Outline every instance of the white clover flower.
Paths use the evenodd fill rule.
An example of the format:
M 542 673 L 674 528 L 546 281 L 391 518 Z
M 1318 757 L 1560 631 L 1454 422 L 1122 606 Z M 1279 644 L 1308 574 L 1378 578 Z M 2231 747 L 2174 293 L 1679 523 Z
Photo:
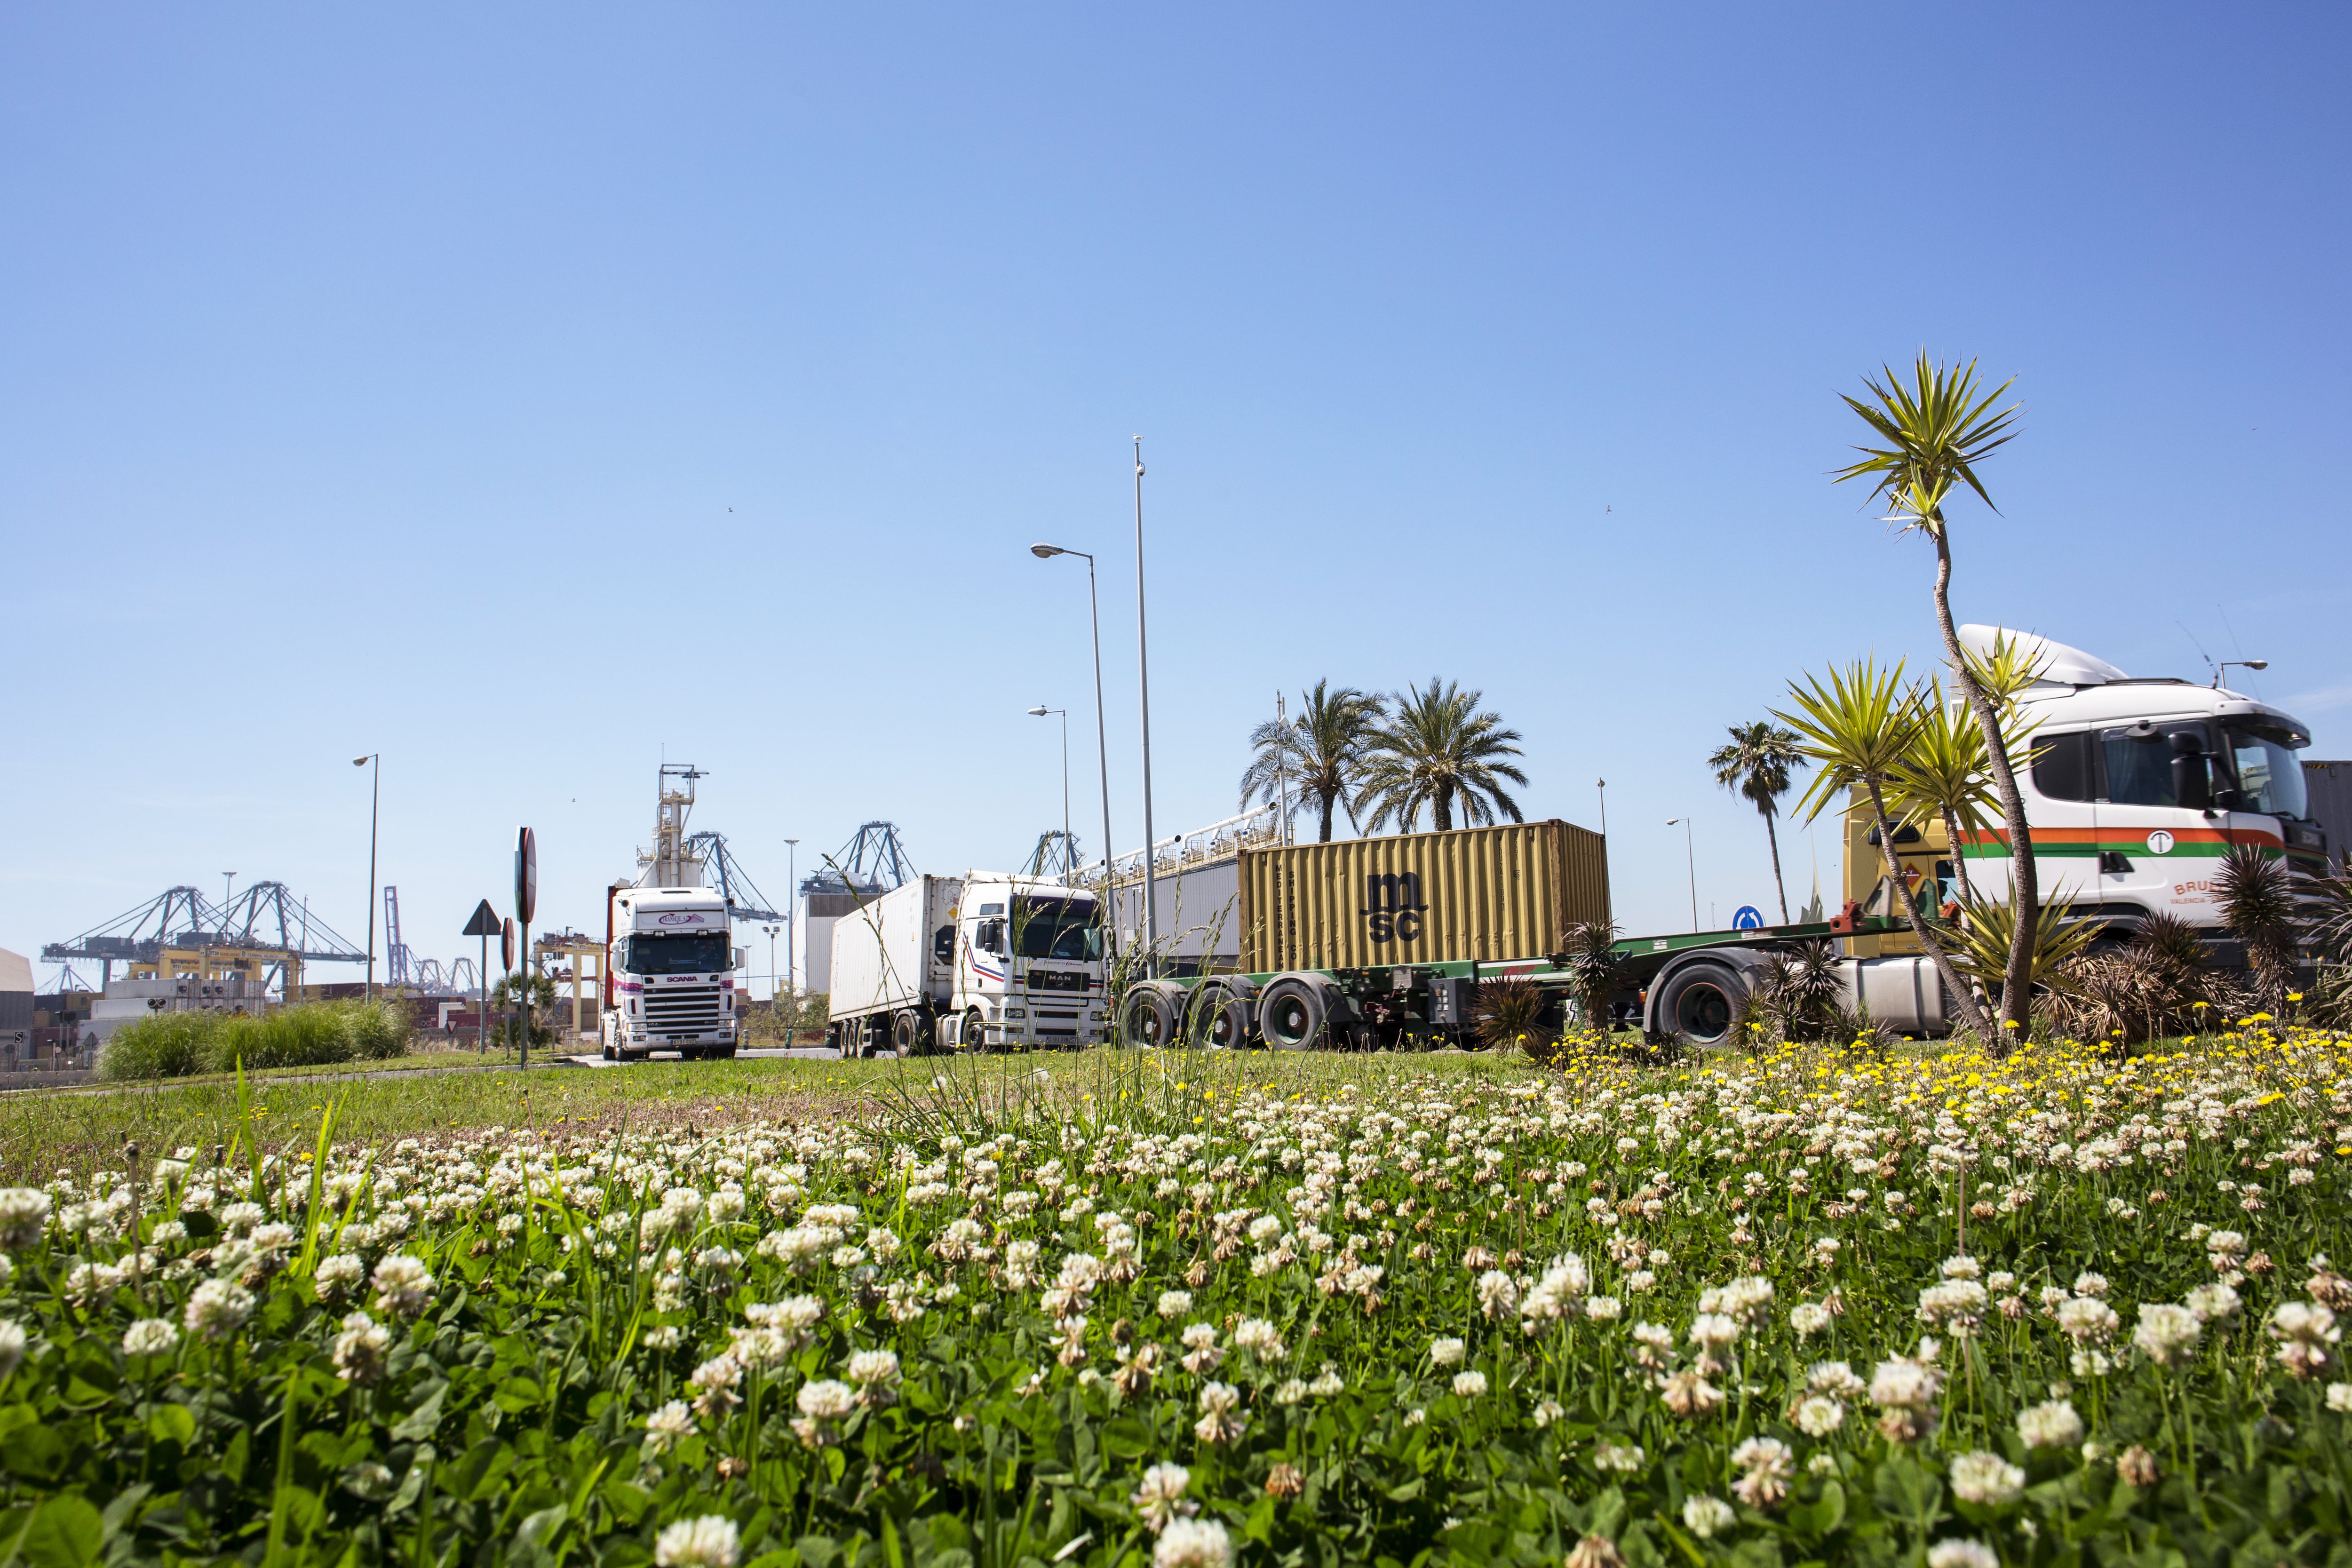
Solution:
M 122 1347 L 127 1355 L 155 1355 L 168 1352 L 177 1344 L 180 1336 L 177 1328 L 166 1319 L 142 1319 L 131 1323 L 123 1335 Z
M 1481 1313 L 1490 1319 L 1508 1316 L 1517 1311 L 1519 1293 L 1517 1286 L 1507 1274 L 1498 1269 L 1488 1269 L 1480 1275 L 1475 1284 L 1475 1291 Z
M 1184 1500 L 1183 1495 L 1189 1486 L 1190 1473 L 1184 1466 L 1164 1462 L 1147 1468 L 1130 1500 L 1146 1527 L 1156 1534 L 1165 1530 L 1173 1521 L 1198 1513 L 1198 1504 Z
M 256 1306 L 253 1293 L 235 1282 L 215 1279 L 200 1282 L 185 1304 L 184 1321 L 188 1333 L 208 1342 L 219 1342 L 230 1337 L 248 1318 Z
M 1278 1360 L 1285 1354 L 1286 1347 L 1279 1331 L 1272 1322 L 1262 1319 L 1250 1318 L 1242 1320 L 1234 1330 L 1234 1344 L 1262 1361 Z
M 420 1259 L 403 1254 L 393 1254 L 380 1261 L 372 1276 L 379 1307 L 396 1317 L 415 1316 L 431 1300 L 436 1280 Z
M 1702 1311 L 1696 1316 L 1687 1335 L 1690 1344 L 1710 1351 L 1730 1345 L 1739 1338 L 1741 1331 L 1740 1324 L 1729 1315 Z
M 1230 1568 L 1233 1559 L 1232 1542 L 1223 1525 L 1213 1521 L 1181 1519 L 1172 1521 L 1160 1534 L 1152 1556 L 1153 1568 Z
M 1829 1328 L 1832 1320 L 1827 1308 L 1818 1303 L 1801 1302 L 1790 1310 L 1789 1316 L 1790 1326 L 1801 1338 L 1810 1337 Z
M 2219 1321 L 2234 1315 L 2242 1307 L 2242 1300 L 2237 1291 L 2227 1283 L 2218 1281 L 2192 1289 L 2184 1299 L 2185 1305 L 2202 1322 Z
M 1232 1385 L 1212 1381 L 1202 1387 L 1198 1401 L 1202 1414 L 1193 1429 L 1199 1441 L 1213 1443 L 1231 1441 L 1240 1436 L 1245 1426 L 1245 1418 L 1239 1414 L 1240 1392 Z
M 1565 1416 L 1565 1408 L 1558 1401 L 1548 1396 L 1538 1402 L 1533 1410 L 1532 1417 L 1538 1428 L 1546 1428 Z
M 1836 1399 L 1819 1394 L 1808 1395 L 1797 1404 L 1792 1413 L 1792 1420 L 1807 1436 L 1823 1437 L 1838 1430 L 1844 1423 L 1846 1413 L 1844 1405 Z
M 333 1342 L 330 1357 L 338 1375 L 356 1384 L 370 1384 L 379 1380 L 385 1368 L 393 1341 L 391 1331 L 362 1311 L 354 1311 L 342 1320 L 342 1331 Z
M 225 1206 L 220 1212 L 219 1218 L 225 1230 L 232 1237 L 244 1237 L 266 1218 L 266 1211 L 258 1205 L 249 1202 L 236 1202 Z
M 1811 1391 L 1845 1399 L 1856 1398 L 1865 1392 L 1866 1386 L 1845 1361 L 1823 1361 L 1813 1364 L 1808 1371 L 1807 1386 Z
M 1622 1474 L 1638 1473 L 1647 1461 L 1645 1452 L 1639 1445 L 1629 1443 L 1621 1444 L 1603 1437 L 1596 1443 L 1591 1461 L 1596 1468 L 1604 1471 Z
M 2014 1500 L 2021 1493 L 2026 1479 L 2025 1472 L 1999 1455 L 1982 1451 L 1973 1451 L 1953 1458 L 1948 1466 L 1948 1480 L 1955 1496 L 1963 1501 L 1982 1505 L 2003 1505 Z
M 736 1568 L 739 1548 L 739 1529 L 733 1521 L 720 1515 L 706 1515 L 689 1521 L 680 1521 L 665 1528 L 656 1538 L 655 1555 L 657 1568 Z
M 2032 1448 L 2071 1447 L 2082 1441 L 2085 1430 L 2083 1419 L 2067 1399 L 2057 1398 L 2031 1406 L 2018 1414 L 2016 1424 L 2020 1436 Z
M 1980 1541 L 1948 1539 L 1930 1547 L 1927 1555 L 1927 1568 L 2000 1568 L 1999 1554 Z
M 2086 1270 L 2079 1274 L 2073 1287 L 2073 1294 L 2079 1299 L 2103 1299 L 2111 1287 L 2107 1278 L 2095 1271 Z
M 1308 1394 L 1308 1385 L 1303 1381 L 1294 1377 L 1280 1384 L 1273 1392 L 1272 1398 L 1276 1405 L 1285 1407 L 1296 1405 L 1304 1400 Z
M 2177 1357 L 2184 1358 L 2192 1352 L 2201 1333 L 2202 1323 L 2188 1307 L 2163 1303 L 2143 1303 L 2138 1310 L 2138 1321 L 2133 1333 L 2133 1344 L 2157 1364 L 2168 1364 Z
M 1687 1498 L 1682 1510 L 1684 1524 L 1699 1539 L 1707 1539 L 1731 1528 L 1736 1523 L 1737 1512 L 1729 1503 L 1709 1495 L 1695 1493 Z
M 1171 1319 L 1184 1316 L 1192 1310 L 1193 1297 L 1189 1290 L 1171 1289 L 1160 1292 L 1154 1306 L 1158 1316 Z
M 2056 1317 L 2059 1329 L 2080 1344 L 2104 1342 L 2120 1325 L 2121 1320 L 2112 1308 L 2094 1298 L 2078 1297 L 2065 1300 L 2057 1307 Z
M 313 1293 L 322 1302 L 337 1301 L 358 1287 L 366 1276 L 364 1262 L 359 1257 L 350 1254 L 338 1254 L 320 1259 L 313 1270 Z
M 1484 1396 L 1488 1391 L 1488 1380 L 1485 1373 L 1475 1370 L 1465 1370 L 1455 1374 L 1452 1381 L 1452 1390 L 1458 1397 L 1472 1398 Z
M 1794 1454 L 1787 1445 L 1772 1437 L 1749 1437 L 1736 1447 L 1729 1458 L 1745 1471 L 1732 1489 L 1742 1503 L 1759 1510 L 1773 1507 L 1787 1497 L 1793 1473 Z
M 856 1407 L 856 1393 L 846 1384 L 835 1380 L 811 1380 L 803 1385 L 796 1396 L 796 1405 L 804 1416 L 820 1421 L 836 1420 L 846 1416 Z
M 1308 1385 L 1308 1393 L 1316 1398 L 1332 1398 L 1344 1392 L 1346 1384 L 1339 1373 L 1334 1364 L 1327 1362 L 1318 1375 Z
M 54 1201 L 48 1193 L 34 1188 L 0 1188 L 0 1250 L 20 1251 L 36 1244 L 48 1223 Z
M 1466 1343 L 1459 1338 L 1441 1337 L 1433 1340 L 1428 1354 L 1433 1364 L 1441 1368 L 1459 1365 L 1466 1354 Z
M 2352 1412 L 2352 1383 L 2336 1382 L 2328 1384 L 2326 1394 L 2326 1408 L 2334 1412 Z
M 657 1456 L 667 1453 L 676 1441 L 694 1433 L 696 1429 L 690 1408 L 685 1402 L 673 1400 L 648 1415 L 645 1423 L 646 1433 L 643 1447 L 650 1453 Z

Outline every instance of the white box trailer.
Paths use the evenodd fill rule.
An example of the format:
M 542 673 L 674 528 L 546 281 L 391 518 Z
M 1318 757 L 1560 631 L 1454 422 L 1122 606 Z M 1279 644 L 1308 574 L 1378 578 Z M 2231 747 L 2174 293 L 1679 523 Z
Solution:
M 1082 1046 L 1104 1034 L 1105 971 L 1097 903 L 1091 892 L 1050 882 L 974 871 L 961 878 L 920 877 L 866 901 L 834 923 L 827 1040 L 846 1057 L 887 1053 L 909 1055 L 936 1047 Z

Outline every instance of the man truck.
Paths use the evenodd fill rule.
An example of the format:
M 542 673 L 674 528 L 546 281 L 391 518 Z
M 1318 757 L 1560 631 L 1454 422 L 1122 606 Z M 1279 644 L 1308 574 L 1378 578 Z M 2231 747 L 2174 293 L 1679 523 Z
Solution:
M 1089 891 L 1052 882 L 974 871 L 959 878 L 919 876 L 840 916 L 833 931 L 827 1041 L 845 1057 L 889 1054 L 907 1056 L 935 1047 L 1079 1047 L 1098 1042 L 1105 1035 L 1107 978 L 1097 900 Z

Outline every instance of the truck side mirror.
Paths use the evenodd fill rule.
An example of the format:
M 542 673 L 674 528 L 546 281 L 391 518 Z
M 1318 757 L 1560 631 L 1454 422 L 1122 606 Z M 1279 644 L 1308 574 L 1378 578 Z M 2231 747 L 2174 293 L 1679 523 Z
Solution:
M 2203 810 L 2211 806 L 2210 776 L 2202 736 L 2194 731 L 2178 731 L 2168 736 L 2172 752 L 2171 766 L 2176 804 L 2182 808 Z

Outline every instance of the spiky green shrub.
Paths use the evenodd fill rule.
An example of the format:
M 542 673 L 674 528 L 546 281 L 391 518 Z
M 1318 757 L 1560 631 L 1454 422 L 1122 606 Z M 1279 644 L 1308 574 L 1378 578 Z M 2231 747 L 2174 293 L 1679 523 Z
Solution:
M 102 1046 L 96 1065 L 96 1077 L 110 1080 L 137 1080 L 186 1076 L 208 1070 L 225 1021 L 219 1014 L 196 1012 L 161 1013 L 130 1022 L 116 1031 Z

